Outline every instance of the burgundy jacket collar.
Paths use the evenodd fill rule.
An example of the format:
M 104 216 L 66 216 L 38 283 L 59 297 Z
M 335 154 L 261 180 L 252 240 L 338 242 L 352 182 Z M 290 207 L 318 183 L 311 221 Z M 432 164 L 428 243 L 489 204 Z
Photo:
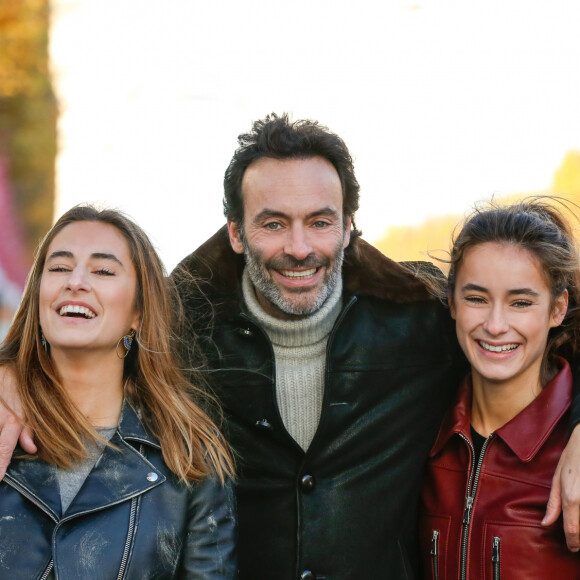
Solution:
M 568 409 L 571 400 L 572 386 L 572 375 L 569 364 L 564 359 L 560 359 L 561 369 L 554 379 L 547 384 L 537 398 L 515 417 L 495 432 L 510 448 L 521 461 L 526 462 L 531 461 L 547 439 L 556 424 Z M 461 433 L 471 440 L 470 432 L 472 391 L 471 376 L 467 375 L 460 388 L 456 405 L 447 412 L 434 445 L 431 451 L 431 456 L 437 455 L 453 434 Z
M 360 238 L 355 238 L 345 252 L 345 258 L 343 266 L 343 288 L 347 295 L 372 296 L 380 299 L 403 303 L 434 299 L 423 281 L 416 276 L 415 271 L 426 270 L 434 277 L 442 276 L 436 267 L 422 261 L 402 265 L 386 257 L 378 250 Z M 172 274 L 177 281 L 190 280 L 192 274 L 200 283 L 200 288 L 206 295 L 219 296 L 221 306 L 227 310 L 231 308 L 238 309 L 241 299 L 241 277 L 244 266 L 243 256 L 235 253 L 230 246 L 226 225 L 180 263 Z

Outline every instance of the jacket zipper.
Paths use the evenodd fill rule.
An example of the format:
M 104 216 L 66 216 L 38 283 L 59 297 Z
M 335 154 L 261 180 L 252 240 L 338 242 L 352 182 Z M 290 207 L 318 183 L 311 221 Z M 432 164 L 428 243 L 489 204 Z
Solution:
M 463 527 L 462 534 L 460 558 L 460 576 L 461 580 L 466 580 L 467 574 L 467 557 L 468 539 L 471 520 L 472 510 L 475 498 L 481 467 L 487 447 L 493 436 L 492 432 L 483 444 L 475 470 L 475 453 L 474 448 L 470 440 L 460 432 L 459 434 L 468 445 L 471 451 L 472 461 L 472 470 L 469 479 L 465 504 L 464 515 L 462 523 Z
M 432 534 L 430 555 L 431 557 L 431 563 L 433 579 L 435 580 L 439 580 L 439 540 L 440 530 L 433 530 Z
M 137 497 L 132 497 L 131 504 L 130 515 L 128 532 L 118 575 L 116 580 L 121 580 L 124 576 L 128 560 L 130 548 L 133 540 L 135 525 L 136 514 L 138 499 Z
M 492 552 L 492 556 L 493 576 L 493 580 L 500 580 L 500 548 L 501 538 L 496 536 L 493 537 Z
M 47 567 L 44 572 L 40 578 L 40 580 L 46 580 L 46 579 L 52 570 L 54 566 L 54 563 L 52 557 L 49 562 Z

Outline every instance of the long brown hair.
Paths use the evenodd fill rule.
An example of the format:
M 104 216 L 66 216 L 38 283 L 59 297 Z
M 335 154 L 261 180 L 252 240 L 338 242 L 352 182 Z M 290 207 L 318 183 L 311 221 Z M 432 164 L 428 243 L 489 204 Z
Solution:
M 48 249 L 55 236 L 71 223 L 87 221 L 113 225 L 126 239 L 137 275 L 136 308 L 142 314 L 140 327 L 124 365 L 124 396 L 137 408 L 150 431 L 159 439 L 164 459 L 168 467 L 184 482 L 196 481 L 214 473 L 222 482 L 233 475 L 233 461 L 231 452 L 215 424 L 201 407 L 214 404 L 204 392 L 186 380 L 177 365 L 175 355 L 178 340 L 172 329 L 182 314 L 179 300 L 171 279 L 166 277 L 163 266 L 150 240 L 143 230 L 120 211 L 109 209 L 100 210 L 85 204 L 73 207 L 61 217 L 40 243 L 18 310 L 0 351 L 0 364 L 8 364 L 15 372 L 26 423 L 35 434 L 39 457 L 61 467 L 68 467 L 86 456 L 85 442 L 99 439 L 94 429 L 76 408 L 65 391 L 50 357 L 41 344 L 39 320 L 39 289 Z

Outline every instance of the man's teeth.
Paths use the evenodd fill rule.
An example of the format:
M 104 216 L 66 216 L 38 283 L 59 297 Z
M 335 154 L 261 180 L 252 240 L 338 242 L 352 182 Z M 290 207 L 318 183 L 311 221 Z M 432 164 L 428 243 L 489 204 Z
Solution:
M 65 305 L 60 309 L 59 313 L 62 317 L 71 314 L 79 314 L 87 318 L 94 318 L 96 314 L 86 307 L 77 305 Z
M 512 351 L 516 349 L 519 345 L 514 343 L 512 344 L 508 344 L 495 346 L 484 342 L 483 341 L 479 341 L 480 346 L 485 350 L 493 352 L 501 352 Z
M 283 276 L 296 279 L 307 278 L 313 276 L 316 272 L 318 268 L 312 268 L 312 269 L 300 271 L 288 270 L 280 270 L 280 272 Z

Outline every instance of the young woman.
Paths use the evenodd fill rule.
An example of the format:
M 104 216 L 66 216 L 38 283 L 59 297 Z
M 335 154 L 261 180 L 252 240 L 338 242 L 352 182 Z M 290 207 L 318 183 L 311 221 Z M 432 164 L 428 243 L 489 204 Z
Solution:
M 445 579 L 553 578 L 580 579 L 580 556 L 567 550 L 561 523 L 544 528 L 541 524 L 550 490 L 552 477 L 569 434 L 568 410 L 571 398 L 572 379 L 569 364 L 561 357 L 576 357 L 580 348 L 579 292 L 580 288 L 579 257 L 570 227 L 559 211 L 539 200 L 480 211 L 469 218 L 454 242 L 448 284 L 448 299 L 460 344 L 471 365 L 471 374 L 464 380 L 456 404 L 445 418 L 430 455 L 422 498 L 421 539 L 426 578 Z
M 181 376 L 171 354 L 175 347 L 170 329 L 178 309 L 156 252 L 144 232 L 119 212 L 78 205 L 62 216 L 41 243 L 20 306 L 0 352 L 0 365 L 8 365 L 16 379 L 26 424 L 35 431 L 38 452 L 33 456 L 16 453 L 0 486 L 0 578 L 53 578 L 190 578 L 198 580 L 230 579 L 237 575 L 234 554 L 234 503 L 229 480 L 233 472 L 231 455 L 212 420 L 200 409 L 201 394 Z

